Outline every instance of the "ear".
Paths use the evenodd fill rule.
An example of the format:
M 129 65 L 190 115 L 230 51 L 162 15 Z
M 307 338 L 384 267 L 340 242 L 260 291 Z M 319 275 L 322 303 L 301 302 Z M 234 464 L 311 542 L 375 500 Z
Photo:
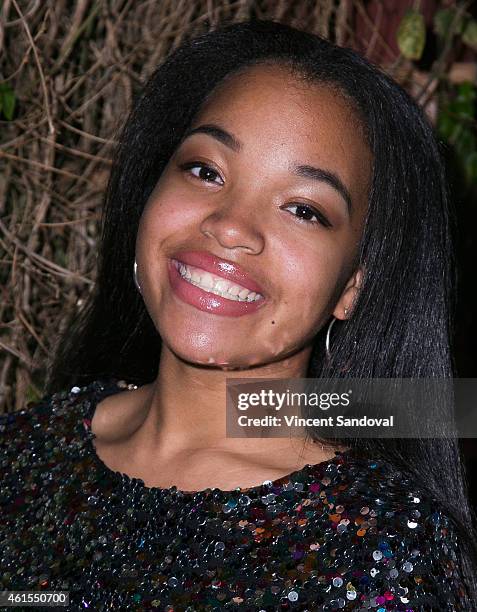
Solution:
M 364 275 L 364 266 L 359 266 L 352 275 L 348 281 L 337 303 L 333 312 L 333 316 L 338 319 L 345 320 L 351 317 L 353 307 L 358 297 L 360 288 L 361 288 Z

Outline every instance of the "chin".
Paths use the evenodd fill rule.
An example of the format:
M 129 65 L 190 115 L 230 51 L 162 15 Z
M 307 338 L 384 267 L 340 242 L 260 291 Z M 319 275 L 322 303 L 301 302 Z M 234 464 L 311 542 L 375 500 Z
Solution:
M 263 361 L 250 355 L 225 355 L 222 346 L 222 351 L 215 351 L 208 347 L 204 347 L 200 350 L 188 350 L 183 347 L 174 346 L 169 345 L 170 350 L 181 360 L 192 365 L 205 366 L 216 369 L 232 370 L 237 369 L 246 369 L 255 366 L 262 365 Z
M 225 336 L 219 332 L 212 333 L 203 330 L 185 331 L 181 334 L 170 332 L 175 326 L 167 326 L 167 330 L 158 330 L 164 343 L 177 358 L 192 365 L 207 366 L 216 369 L 244 369 L 266 365 L 276 360 L 277 355 L 265 347 L 244 342 L 242 333 L 240 338 L 234 338 L 232 333 Z

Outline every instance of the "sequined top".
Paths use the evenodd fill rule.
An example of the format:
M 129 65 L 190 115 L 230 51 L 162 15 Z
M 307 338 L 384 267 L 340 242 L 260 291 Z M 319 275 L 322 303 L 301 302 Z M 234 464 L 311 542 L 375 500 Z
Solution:
M 170 488 L 146 487 L 143 481 L 109 469 L 95 453 L 90 426 L 97 402 L 107 396 L 136 386 L 112 378 L 50 395 L 18 412 L 1 416 L 0 488 L 0 551 L 2 590 L 69 591 L 71 610 L 152 610 L 183 612 L 214 610 L 266 611 L 293 610 L 447 611 L 471 610 L 458 574 L 456 536 L 449 518 L 386 461 L 361 458 L 354 451 L 336 452 L 331 460 L 302 468 L 289 475 L 254 487 L 226 491 L 215 488 L 192 493 Z

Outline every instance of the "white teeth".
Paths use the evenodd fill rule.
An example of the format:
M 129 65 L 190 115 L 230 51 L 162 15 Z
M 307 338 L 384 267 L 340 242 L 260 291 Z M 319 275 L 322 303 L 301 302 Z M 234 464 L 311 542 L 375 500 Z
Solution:
M 186 268 L 183 264 L 179 264 L 179 266 L 178 267 L 181 274 L 181 275 L 185 276 L 187 272 L 188 272 Z M 189 275 L 190 277 L 190 272 Z
M 222 292 L 227 292 L 229 287 L 229 286 L 226 280 L 217 280 L 214 287 L 217 291 Z M 248 295 L 248 291 L 247 289 L 247 293 Z
M 212 288 L 214 285 L 214 281 L 212 275 L 208 273 L 205 273 L 201 278 L 200 284 L 204 287 L 208 288 Z
M 201 277 L 196 271 L 192 270 L 191 273 L 191 278 L 194 282 L 199 283 L 200 283 Z
M 183 279 L 205 290 L 233 301 L 241 301 L 252 302 L 264 298 L 261 294 L 249 290 L 239 285 L 234 284 L 226 279 L 221 278 L 193 266 L 189 266 L 175 260 L 173 262 Z

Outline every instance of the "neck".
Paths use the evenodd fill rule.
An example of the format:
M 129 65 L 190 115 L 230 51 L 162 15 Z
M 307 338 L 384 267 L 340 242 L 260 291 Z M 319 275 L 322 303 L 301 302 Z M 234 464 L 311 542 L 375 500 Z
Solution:
M 237 378 L 270 378 L 281 379 L 306 377 L 310 348 L 285 359 L 261 366 L 245 369 L 227 369 L 223 367 L 198 366 L 182 360 L 163 345 L 157 379 L 150 385 L 146 403 L 147 415 L 142 427 L 141 437 L 147 435 L 148 445 L 159 449 L 166 455 L 179 449 L 218 448 L 231 451 L 257 446 L 257 439 L 251 439 L 226 437 L 225 425 L 226 417 L 226 380 Z M 268 447 L 282 446 L 287 439 L 283 438 L 266 438 L 259 442 Z

